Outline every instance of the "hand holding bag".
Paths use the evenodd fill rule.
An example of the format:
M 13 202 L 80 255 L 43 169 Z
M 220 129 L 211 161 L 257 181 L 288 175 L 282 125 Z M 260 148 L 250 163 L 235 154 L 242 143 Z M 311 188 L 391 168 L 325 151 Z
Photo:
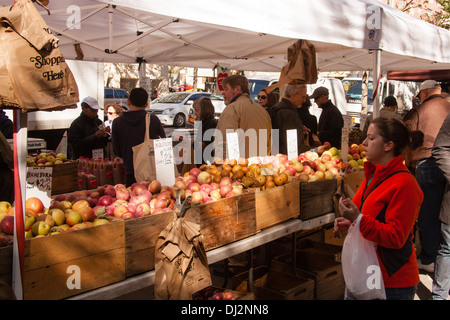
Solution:
M 145 122 L 146 130 L 144 140 L 144 142 L 136 146 L 132 147 L 133 153 L 133 162 L 134 172 L 135 178 L 137 182 L 146 181 L 151 181 L 156 179 L 155 157 L 153 139 L 150 139 L 150 120 L 151 114 L 147 112 Z
M 361 235 L 360 229 L 361 213 L 357 218 L 352 224 L 349 229 L 343 245 L 341 261 L 342 263 L 343 273 L 346 285 L 346 293 L 359 300 L 374 300 L 376 299 L 385 300 L 386 298 L 384 283 L 376 251 L 377 245 L 373 242 L 366 239 Z

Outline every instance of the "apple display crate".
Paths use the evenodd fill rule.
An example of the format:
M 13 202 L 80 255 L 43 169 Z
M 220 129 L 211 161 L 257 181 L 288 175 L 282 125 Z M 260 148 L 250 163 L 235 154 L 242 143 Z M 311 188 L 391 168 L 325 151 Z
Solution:
M 241 195 L 236 196 L 202 204 L 193 204 L 186 210 L 185 218 L 200 225 L 200 231 L 203 236 L 203 243 L 206 251 L 216 248 L 250 236 L 257 233 L 256 223 L 255 200 L 255 192 L 245 192 Z
M 262 191 L 258 190 L 260 189 L 255 190 L 256 222 L 256 226 L 257 230 L 261 230 L 292 218 L 298 218 L 300 213 L 300 181 L 294 181 L 283 185 Z
M 125 263 L 126 277 L 128 277 L 148 271 L 153 270 L 155 266 L 155 249 L 157 240 L 159 235 L 176 216 L 174 211 L 151 215 L 133 219 L 125 219 L 125 238 L 126 246 L 125 257 L 126 261 Z
M 38 238 L 29 239 L 25 241 L 23 295 L 25 300 L 51 300 L 62 299 L 117 282 L 125 280 L 125 238 L 123 221 L 114 221 L 110 223 L 74 231 Z
M 68 162 L 61 164 L 53 166 L 51 196 L 55 195 L 72 192 L 78 190 L 77 162 Z
M 332 179 L 328 180 L 322 180 L 311 182 L 300 182 L 300 219 L 303 221 L 333 212 L 334 212 L 334 199 L 333 199 L 337 189 L 337 179 Z
M 253 289 L 256 299 L 261 300 L 310 300 L 314 299 L 314 280 L 305 277 L 297 276 L 299 277 L 276 271 L 271 270 L 265 266 L 258 266 L 253 271 L 253 276 L 255 280 L 253 282 Z M 249 272 L 247 271 L 234 276 L 233 277 L 233 287 L 237 290 L 247 291 Z
M 319 300 L 341 300 L 344 298 L 345 284 L 341 264 L 330 258 L 319 255 L 303 252 L 301 250 L 297 250 L 296 265 L 296 271 L 299 276 L 305 277 L 314 280 L 315 286 L 314 295 L 314 299 Z M 293 262 L 291 254 L 275 257 L 272 261 L 271 266 L 272 270 L 287 273 L 293 275 Z

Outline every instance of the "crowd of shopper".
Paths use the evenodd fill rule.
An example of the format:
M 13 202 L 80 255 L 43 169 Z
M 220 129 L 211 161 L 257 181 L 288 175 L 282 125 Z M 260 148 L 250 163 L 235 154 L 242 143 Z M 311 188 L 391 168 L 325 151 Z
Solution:
M 335 231 L 345 231 L 357 217 L 361 215 L 361 235 L 376 244 L 387 299 L 413 299 L 419 282 L 419 269 L 434 274 L 433 299 L 447 299 L 450 288 L 450 217 L 449 187 L 450 175 L 450 102 L 444 98 L 439 83 L 433 80 L 428 80 L 421 83 L 417 97 L 422 102 L 414 107 L 403 118 L 397 112 L 397 102 L 394 96 L 385 97 L 379 118 L 368 117 L 363 132 L 367 160 L 364 164 L 365 177 L 353 199 L 341 199 L 340 210 L 341 216 L 335 220 Z M 202 158 L 201 163 L 211 162 L 215 155 L 226 159 L 229 155 L 227 148 L 227 133 L 238 132 L 238 138 L 240 157 L 268 155 L 277 147 L 280 153 L 287 154 L 287 130 L 297 129 L 297 153 L 308 151 L 315 144 L 311 138 L 316 135 L 321 143 L 328 142 L 336 148 L 341 148 L 343 118 L 338 108 L 330 101 L 328 89 L 320 86 L 308 98 L 305 85 L 291 84 L 283 87 L 283 96 L 279 99 L 275 93 L 261 90 L 256 104 L 250 97 L 247 77 L 240 75 L 232 75 L 223 80 L 223 94 L 226 106 L 218 120 L 214 116 L 214 107 L 210 99 L 205 98 L 195 101 L 193 107 L 196 120 L 202 122 L 202 131 L 199 137 L 202 151 L 208 146 L 217 153 Z M 148 94 L 143 88 L 132 89 L 128 102 L 130 111 L 123 112 L 114 106 L 108 106 L 108 121 L 105 127 L 98 118 L 97 113 L 100 107 L 95 99 L 88 97 L 82 101 L 82 112 L 69 129 L 68 138 L 73 157 L 92 156 L 92 150 L 105 148 L 110 131 L 115 154 L 124 159 L 128 186 L 134 182 L 132 147 L 143 142 L 145 131 L 145 119 Z M 165 138 L 165 132 L 157 116 L 151 115 L 150 134 L 152 139 Z M 311 98 L 322 111 L 319 120 L 309 113 Z M 214 135 L 205 140 L 205 131 L 216 128 Z M 272 137 L 272 129 L 278 129 L 276 142 Z M 420 252 L 416 258 L 416 242 L 420 242 Z

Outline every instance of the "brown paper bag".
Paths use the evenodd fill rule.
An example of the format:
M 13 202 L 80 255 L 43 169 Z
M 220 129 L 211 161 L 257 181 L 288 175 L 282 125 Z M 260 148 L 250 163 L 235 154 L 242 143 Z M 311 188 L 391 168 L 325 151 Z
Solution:
M 178 217 L 160 233 L 155 249 L 155 275 L 154 290 L 155 298 L 159 300 L 191 300 L 194 293 L 208 286 L 212 285 L 210 273 L 205 250 L 203 246 L 199 225 L 191 222 L 185 221 L 182 217 Z
M 281 70 L 279 81 L 268 87 L 265 91 L 270 92 L 287 84 L 313 84 L 317 82 L 318 76 L 315 52 L 316 54 L 315 48 L 309 41 L 303 40 L 299 40 L 288 48 L 287 57 L 288 55 L 288 62 Z
M 75 80 L 60 50 L 57 46 L 59 40 L 51 34 L 47 25 L 35 7 L 31 0 L 17 0 L 13 6 L 0 8 L 0 40 L 3 45 L 0 48 L 0 79 L 3 83 L 0 87 L 0 103 L 4 106 L 20 107 L 23 111 L 38 110 L 59 110 L 69 108 L 77 108 L 76 104 L 79 100 L 78 88 Z

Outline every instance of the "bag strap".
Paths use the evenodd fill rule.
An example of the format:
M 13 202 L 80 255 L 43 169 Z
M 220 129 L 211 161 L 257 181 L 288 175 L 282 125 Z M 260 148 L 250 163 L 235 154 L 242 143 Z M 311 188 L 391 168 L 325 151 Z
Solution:
M 146 114 L 145 124 L 146 128 L 146 132 L 144 140 L 150 140 L 150 132 L 151 114 L 149 113 Z
M 394 175 L 400 173 L 404 172 L 406 173 L 410 173 L 409 171 L 403 170 L 399 170 L 401 171 L 397 171 L 390 174 L 383 179 L 378 182 L 373 189 L 370 190 L 366 196 L 365 195 L 368 187 L 367 183 L 364 189 L 363 194 L 361 198 L 361 204 L 359 209 L 360 211 L 361 212 L 363 204 L 370 194 L 377 188 L 385 181 Z

